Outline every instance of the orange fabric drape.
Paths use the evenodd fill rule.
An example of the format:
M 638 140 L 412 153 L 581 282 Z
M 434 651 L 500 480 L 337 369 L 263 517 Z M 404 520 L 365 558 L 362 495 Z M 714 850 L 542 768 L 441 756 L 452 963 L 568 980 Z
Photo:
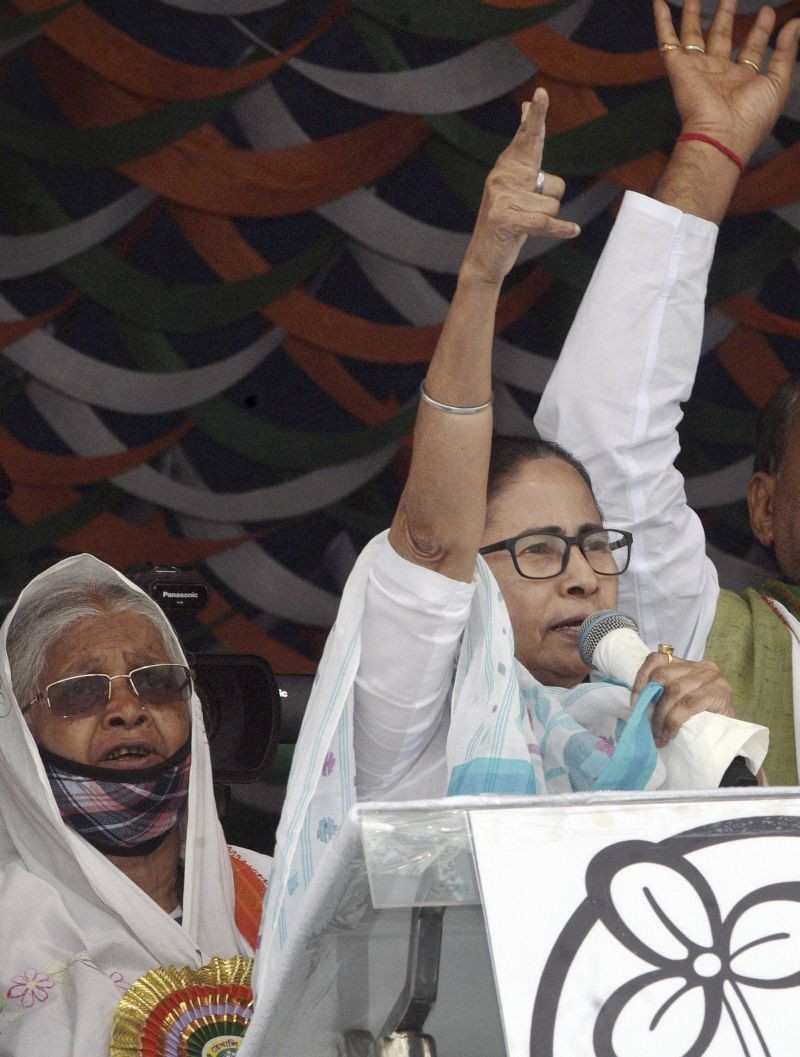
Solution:
M 81 296 L 78 291 L 74 291 L 58 304 L 33 316 L 11 321 L 0 322 L 0 348 L 5 348 L 36 330 L 46 325 L 77 302 Z
M 73 58 L 102 77 L 139 95 L 164 100 L 175 100 L 210 97 L 249 87 L 269 77 L 327 31 L 347 10 L 347 4 L 336 0 L 329 11 L 307 35 L 278 55 L 229 69 L 198 66 L 176 60 L 152 50 L 120 30 L 80 2 L 42 26 L 42 34 Z M 33 0 L 15 0 L 16 8 L 25 13 L 35 12 L 39 5 Z
M 798 339 L 800 339 L 800 321 L 779 315 L 767 309 L 749 294 L 743 293 L 735 296 L 718 305 L 719 308 L 736 321 L 748 327 L 767 333 Z
M 306 343 L 354 359 L 372 363 L 405 364 L 426 362 L 430 359 L 441 329 L 438 325 L 418 327 L 374 323 L 318 301 L 302 290 L 295 289 L 265 307 L 262 314 Z M 264 262 L 259 253 L 244 240 L 232 222 L 223 217 L 211 216 L 174 206 L 171 212 L 195 251 L 224 278 L 229 281 L 264 272 Z M 553 279 L 543 269 L 537 268 L 502 296 L 498 308 L 496 329 L 499 333 L 522 316 L 550 285 Z
M 762 335 L 744 328 L 736 328 L 717 348 L 716 352 L 719 360 L 742 391 L 758 408 L 763 407 L 775 390 L 788 376 L 788 372 L 767 341 Z M 753 364 L 758 364 L 758 370 L 753 370 Z
M 98 515 L 79 528 L 54 542 L 56 548 L 66 553 L 80 553 L 86 551 L 95 555 L 120 570 L 142 563 L 150 562 L 156 553 L 164 564 L 190 565 L 210 555 L 230 548 L 257 537 L 249 535 L 223 540 L 195 540 L 173 536 L 163 531 L 137 524 L 106 511 Z M 8 508 L 19 521 L 29 525 L 61 511 L 81 500 L 81 493 L 65 488 L 44 489 L 18 483 L 7 501 Z
M 86 457 L 56 454 L 36 451 L 22 444 L 4 427 L 0 425 L 0 463 L 6 468 L 13 482 L 44 488 L 50 487 L 61 488 L 71 485 L 85 485 L 110 479 L 147 462 L 171 448 L 187 435 L 193 428 L 193 422 L 187 421 L 168 433 L 144 445 L 108 456 Z
M 254 949 L 257 945 L 263 902 L 267 886 L 266 880 L 259 875 L 256 870 L 241 858 L 237 853 L 230 849 L 230 860 L 232 869 L 235 895 L 235 922 L 241 934 Z
M 153 154 L 119 166 L 119 171 L 168 199 L 212 213 L 242 216 L 275 216 L 305 211 L 375 181 L 419 150 L 431 133 L 423 119 L 404 115 L 390 115 L 350 131 L 297 146 L 266 151 L 239 149 L 208 124 L 191 132 Z M 142 116 L 152 109 L 141 100 L 103 80 L 52 46 L 41 46 L 34 61 L 39 77 L 69 120 L 79 128 L 99 127 Z

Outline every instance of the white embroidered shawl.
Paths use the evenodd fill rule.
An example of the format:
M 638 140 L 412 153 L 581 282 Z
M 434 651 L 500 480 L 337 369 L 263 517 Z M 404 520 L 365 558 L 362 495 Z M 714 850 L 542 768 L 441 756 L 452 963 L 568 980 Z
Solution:
M 233 881 L 228 853 L 215 806 L 209 753 L 199 698 L 192 696 L 192 760 L 185 830 L 185 877 L 181 926 L 92 846 L 62 823 L 34 742 L 13 695 L 5 641 L 13 609 L 0 630 L 0 989 L 0 1054 L 29 1054 L 33 1057 L 107 1057 L 113 1012 L 125 987 L 159 963 L 198 967 L 214 956 L 251 955 L 252 951 L 235 926 Z M 66 559 L 35 578 L 23 593 L 48 589 L 55 581 L 125 581 L 115 570 L 87 554 Z

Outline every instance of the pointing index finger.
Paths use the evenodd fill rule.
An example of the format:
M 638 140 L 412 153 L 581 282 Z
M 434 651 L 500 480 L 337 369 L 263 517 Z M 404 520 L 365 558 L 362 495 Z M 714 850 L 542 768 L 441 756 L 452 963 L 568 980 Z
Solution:
M 508 149 L 515 158 L 538 172 L 541 165 L 545 136 L 545 121 L 549 103 L 548 95 L 545 89 L 537 88 L 531 100 L 523 104 L 521 123 Z

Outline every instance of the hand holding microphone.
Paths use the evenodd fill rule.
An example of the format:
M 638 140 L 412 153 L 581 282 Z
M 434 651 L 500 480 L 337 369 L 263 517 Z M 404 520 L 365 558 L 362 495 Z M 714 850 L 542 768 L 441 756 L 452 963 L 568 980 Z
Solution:
M 652 720 L 653 736 L 666 769 L 668 787 L 675 789 L 706 789 L 726 785 L 755 784 L 754 774 L 762 765 L 768 746 L 767 728 L 737 720 L 733 717 L 732 690 L 715 665 L 709 662 L 690 662 L 674 659 L 670 651 L 652 653 L 639 636 L 636 622 L 625 614 L 607 610 L 593 614 L 582 623 L 577 646 L 582 660 L 605 676 L 632 687 L 632 708 L 649 681 L 661 684 L 665 689 L 654 709 Z
M 730 717 L 734 716 L 732 689 L 714 663 L 682 661 L 666 653 L 651 652 L 639 636 L 637 623 L 630 617 L 614 610 L 603 610 L 584 620 L 579 633 L 578 647 L 582 661 L 602 674 L 632 687 L 632 706 L 648 682 L 660 683 L 665 689 L 653 712 L 652 727 L 656 745 L 662 749 L 689 718 L 704 711 Z
M 652 721 L 654 737 L 659 748 L 665 745 L 676 735 L 683 724 L 693 716 L 703 712 L 711 713 L 730 718 L 735 718 L 732 689 L 715 664 L 707 661 L 690 662 L 673 658 L 672 664 L 668 655 L 658 652 L 650 653 L 641 666 L 632 687 L 632 699 L 635 699 L 648 682 L 658 682 L 665 686 L 664 692 L 655 708 Z

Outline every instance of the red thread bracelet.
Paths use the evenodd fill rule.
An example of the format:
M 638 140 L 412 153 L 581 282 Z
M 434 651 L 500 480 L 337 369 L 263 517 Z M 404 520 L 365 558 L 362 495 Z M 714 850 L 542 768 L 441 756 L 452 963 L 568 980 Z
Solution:
M 697 141 L 706 143 L 714 147 L 736 164 L 740 171 L 743 172 L 745 167 L 741 157 L 734 151 L 712 137 L 702 133 L 682 133 L 677 138 L 676 142 L 687 141 Z

